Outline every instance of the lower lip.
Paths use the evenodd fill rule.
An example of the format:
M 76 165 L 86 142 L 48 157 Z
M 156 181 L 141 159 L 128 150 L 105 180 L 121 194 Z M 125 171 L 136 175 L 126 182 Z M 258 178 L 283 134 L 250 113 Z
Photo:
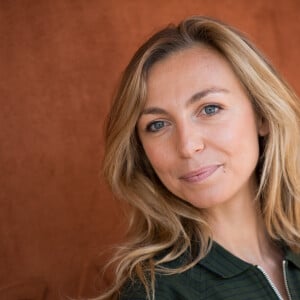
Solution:
M 220 166 L 221 165 L 215 165 L 217 166 L 212 166 L 208 168 L 204 171 L 199 173 L 199 174 L 189 177 L 183 178 L 181 179 L 189 183 L 198 183 L 203 181 L 212 175 Z

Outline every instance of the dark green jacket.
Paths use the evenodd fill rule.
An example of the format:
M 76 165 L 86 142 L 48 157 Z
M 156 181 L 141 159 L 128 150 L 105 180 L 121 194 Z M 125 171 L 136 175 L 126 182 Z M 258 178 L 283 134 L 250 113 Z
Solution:
M 280 299 L 272 287 L 272 284 L 263 272 L 257 266 L 247 263 L 233 255 L 218 244 L 214 243 L 212 248 L 208 255 L 203 259 L 193 268 L 185 272 L 175 275 L 157 275 L 156 281 L 155 300 L 243 300 L 278 300 Z M 300 300 L 300 255 L 297 255 L 286 249 L 283 263 L 285 276 L 289 294 L 292 300 Z M 122 294 L 120 300 L 146 300 L 144 291 L 141 285 L 135 283 Z M 180 266 L 180 261 L 174 261 L 173 266 Z

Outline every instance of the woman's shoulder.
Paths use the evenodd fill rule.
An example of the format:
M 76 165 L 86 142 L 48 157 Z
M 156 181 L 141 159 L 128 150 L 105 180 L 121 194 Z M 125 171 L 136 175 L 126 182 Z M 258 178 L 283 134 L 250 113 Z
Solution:
M 174 274 L 165 274 L 159 271 L 155 272 L 155 300 L 190 300 L 195 299 L 186 288 L 191 283 L 193 268 L 186 271 Z M 144 286 L 139 279 L 134 279 L 132 280 L 128 280 L 122 291 L 121 296 L 119 300 L 145 300 L 147 294 Z M 182 258 L 178 258 L 170 262 L 163 265 L 163 268 L 166 268 L 170 270 L 180 268 L 183 263 Z
M 185 273 L 170 275 L 156 274 L 155 279 L 155 300 L 189 300 L 194 299 L 187 296 L 185 280 L 186 278 Z M 144 286 L 140 280 L 135 280 L 127 283 L 124 288 L 122 292 L 121 296 L 119 300 L 145 300 L 147 294 Z

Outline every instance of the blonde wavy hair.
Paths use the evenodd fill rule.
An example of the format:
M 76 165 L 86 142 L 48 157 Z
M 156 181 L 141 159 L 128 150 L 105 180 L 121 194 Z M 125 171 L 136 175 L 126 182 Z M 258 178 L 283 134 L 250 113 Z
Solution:
M 126 282 L 137 279 L 144 285 L 148 299 L 155 299 L 154 285 L 156 272 L 171 274 L 182 272 L 192 267 L 209 252 L 212 236 L 203 211 L 178 198 L 166 189 L 155 174 L 144 152 L 137 133 L 136 126 L 145 102 L 147 91 L 147 76 L 150 68 L 156 63 L 174 52 L 201 45 L 215 48 L 230 63 L 233 70 L 247 91 L 257 114 L 268 120 L 269 134 L 260 141 L 260 157 L 257 168 L 257 173 L 259 185 L 256 197 L 269 235 L 273 240 L 285 243 L 295 251 L 300 251 L 300 190 L 299 186 L 300 113 L 298 98 L 291 89 L 262 55 L 241 33 L 217 20 L 205 17 L 195 16 L 186 19 L 177 26 L 170 25 L 153 36 L 138 50 L 125 70 L 118 91 L 111 108 L 106 125 L 106 145 L 104 161 L 104 173 L 114 193 L 128 204 L 130 208 L 129 231 L 127 243 L 120 247 L 113 260 L 115 264 L 115 280 L 111 288 L 96 299 L 117 299 Z M 165 263 L 173 260 L 187 252 L 191 254 L 184 264 L 176 269 L 167 268 Z

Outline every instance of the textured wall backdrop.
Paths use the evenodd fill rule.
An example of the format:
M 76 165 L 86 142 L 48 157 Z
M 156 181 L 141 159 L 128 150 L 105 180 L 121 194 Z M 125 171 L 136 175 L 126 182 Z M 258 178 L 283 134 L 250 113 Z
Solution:
M 0 267 L 0 299 L 15 300 L 59 299 L 61 293 L 76 297 L 80 295 L 96 295 L 94 284 L 98 265 L 104 264 L 104 258 L 98 257 L 98 253 L 122 238 L 124 221 L 118 202 L 114 201 L 100 173 L 103 150 L 102 128 L 104 118 L 121 73 L 134 51 L 151 33 L 171 22 L 177 22 L 188 15 L 202 14 L 219 18 L 237 27 L 248 35 L 258 45 L 295 89 L 300 93 L 299 70 L 300 24 L 298 20 L 300 11 L 300 1 L 293 0 L 110 0 L 0 0 L 0 7 Z

